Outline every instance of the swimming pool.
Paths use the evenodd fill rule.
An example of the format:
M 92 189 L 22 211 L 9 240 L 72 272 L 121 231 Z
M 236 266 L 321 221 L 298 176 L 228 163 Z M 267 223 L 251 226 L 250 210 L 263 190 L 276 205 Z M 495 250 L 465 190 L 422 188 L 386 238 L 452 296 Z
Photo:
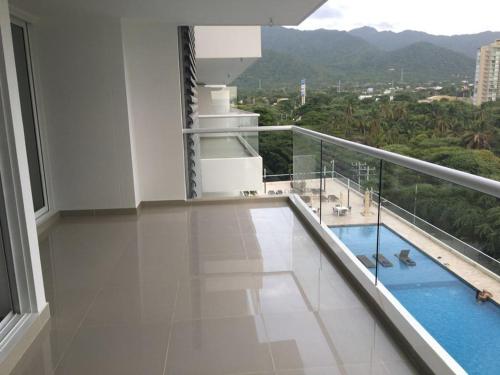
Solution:
M 477 303 L 475 299 L 476 290 L 383 224 L 380 228 L 380 251 L 394 266 L 386 268 L 379 266 L 378 279 L 469 374 L 500 374 L 500 307 L 493 302 Z M 329 227 L 355 255 L 365 255 L 372 260 L 376 249 L 377 225 L 359 225 Z M 405 265 L 394 255 L 403 249 L 410 249 L 410 257 L 417 263 L 413 268 Z M 369 270 L 376 273 L 374 268 Z

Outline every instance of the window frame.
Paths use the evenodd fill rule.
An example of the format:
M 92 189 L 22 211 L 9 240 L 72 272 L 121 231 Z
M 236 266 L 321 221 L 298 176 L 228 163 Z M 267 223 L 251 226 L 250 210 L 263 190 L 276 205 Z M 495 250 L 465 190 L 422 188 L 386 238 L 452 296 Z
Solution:
M 44 147 L 42 139 L 42 133 L 40 123 L 35 80 L 33 65 L 33 59 L 30 38 L 30 23 L 15 15 L 11 14 L 10 20 L 11 24 L 15 24 L 23 29 L 24 43 L 26 59 L 28 70 L 28 75 L 33 113 L 33 118 L 35 129 L 38 156 L 44 202 L 44 206 L 35 212 L 35 218 L 38 219 L 50 211 L 50 207 L 44 153 Z
M 30 237 L 36 236 L 36 226 L 32 227 L 28 225 L 29 218 L 25 208 L 23 187 L 21 179 L 16 141 L 22 142 L 15 137 L 16 132 L 12 115 L 6 61 L 4 60 L 5 52 L 2 38 L 0 38 L 0 176 L 3 196 L 1 197 L 4 208 L 4 216 L 6 223 L 6 227 L 1 226 L 4 231 L 4 241 L 8 241 L 9 250 L 12 257 L 15 285 L 13 293 L 17 293 L 18 309 L 7 326 L 14 326 L 18 330 L 18 323 L 26 322 L 29 315 L 40 312 L 37 299 L 37 288 L 35 284 L 30 244 Z M 3 27 L 0 23 L 0 33 L 4 32 Z

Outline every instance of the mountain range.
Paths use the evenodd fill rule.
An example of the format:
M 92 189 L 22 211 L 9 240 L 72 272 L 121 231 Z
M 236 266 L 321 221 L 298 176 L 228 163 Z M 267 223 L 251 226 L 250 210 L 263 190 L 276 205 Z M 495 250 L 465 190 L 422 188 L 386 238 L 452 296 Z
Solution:
M 476 58 L 476 53 L 478 48 L 483 45 L 489 44 L 500 38 L 500 32 L 493 32 L 489 31 L 473 34 L 454 35 L 450 36 L 428 34 L 424 32 L 410 30 L 406 30 L 398 33 L 390 31 L 378 31 L 374 28 L 370 27 L 362 27 L 349 31 L 350 34 L 361 38 L 375 46 L 383 50 L 389 51 L 408 46 L 414 43 L 421 42 L 427 42 L 463 54 L 472 58 Z
M 306 31 L 281 27 L 262 27 L 262 42 L 263 56 L 237 79 L 235 83 L 239 88 L 245 89 L 268 88 L 297 87 L 301 78 L 305 78 L 309 87 L 315 88 L 336 85 L 339 80 L 344 83 L 365 85 L 388 82 L 400 82 L 402 76 L 405 83 L 418 83 L 451 81 L 455 82 L 465 79 L 472 80 L 475 66 L 475 53 L 479 47 L 500 38 L 500 32 L 487 32 L 476 34 L 448 36 L 438 36 L 410 30 L 398 33 L 387 31 L 381 31 L 368 27 L 358 28 L 348 32 L 322 29 Z

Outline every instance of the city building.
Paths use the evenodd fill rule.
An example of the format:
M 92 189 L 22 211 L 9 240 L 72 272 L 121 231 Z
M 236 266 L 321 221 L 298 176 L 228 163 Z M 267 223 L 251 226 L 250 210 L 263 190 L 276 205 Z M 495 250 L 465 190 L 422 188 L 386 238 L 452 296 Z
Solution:
M 326 1 L 322 0 L 124 0 L 0 0 L 0 374 L 28 375 L 137 374 L 157 375 L 212 374 L 345 374 L 352 373 L 427 374 L 498 373 L 497 308 L 500 301 L 500 262 L 398 205 L 381 188 L 384 178 L 398 172 L 417 195 L 421 181 L 431 180 L 495 205 L 500 197 L 500 182 L 337 138 L 297 126 L 258 126 L 259 114 L 237 110 L 234 80 L 261 55 L 260 26 L 297 25 Z M 267 181 L 263 158 L 283 155 L 285 146 L 262 150 L 261 138 L 282 137 L 291 148 L 290 171 L 279 180 Z
M 473 100 L 475 105 L 480 105 L 485 102 L 492 101 L 496 101 L 500 96 L 500 40 L 496 40 L 496 41 L 479 49 L 477 53 L 475 79 L 474 95 Z

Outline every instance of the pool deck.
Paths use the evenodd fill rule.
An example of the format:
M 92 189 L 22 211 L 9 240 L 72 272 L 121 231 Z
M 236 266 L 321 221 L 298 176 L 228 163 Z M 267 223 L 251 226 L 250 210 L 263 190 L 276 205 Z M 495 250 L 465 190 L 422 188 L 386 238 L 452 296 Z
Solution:
M 460 255 L 456 254 L 448 247 L 437 240 L 386 209 L 381 209 L 381 222 L 403 237 L 438 262 L 479 290 L 486 289 L 493 294 L 492 299 L 500 305 L 500 281 L 479 266 L 467 261 Z M 363 196 L 351 189 L 349 200 L 351 211 L 339 217 L 333 210 L 335 205 L 347 206 L 347 187 L 336 180 L 329 178 L 326 182 L 325 196 L 334 195 L 338 198 L 342 198 L 342 202 L 321 202 L 322 216 L 322 222 L 329 226 L 350 225 L 376 224 L 378 218 L 376 205 L 370 209 L 368 214 L 364 214 Z M 320 203 L 319 194 L 314 194 L 309 190 L 314 188 L 319 189 L 319 180 L 308 180 L 306 184 L 307 192 L 303 195 L 311 197 L 309 204 L 319 212 Z M 290 191 L 290 182 L 286 181 L 266 183 L 267 190 L 282 190 L 286 193 Z

